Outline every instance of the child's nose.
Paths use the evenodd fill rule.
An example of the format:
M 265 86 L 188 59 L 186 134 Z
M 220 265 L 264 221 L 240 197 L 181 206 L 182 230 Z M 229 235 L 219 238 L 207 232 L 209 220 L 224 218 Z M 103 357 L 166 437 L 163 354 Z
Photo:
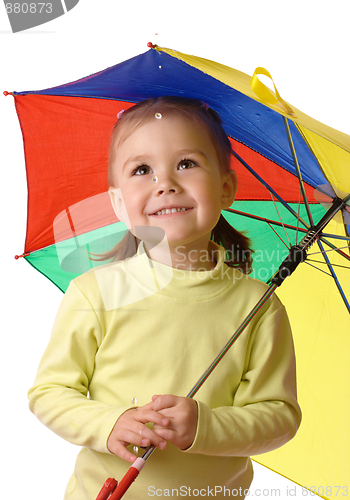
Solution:
M 160 195 L 168 193 L 176 193 L 177 191 L 174 187 L 170 188 L 168 188 L 162 187 L 157 190 L 158 195 Z
M 179 185 L 176 181 L 173 176 L 166 174 L 162 174 L 164 175 L 159 175 L 154 177 L 153 180 L 155 183 L 156 188 L 155 188 L 158 195 L 168 194 L 173 193 L 178 193 L 181 189 Z

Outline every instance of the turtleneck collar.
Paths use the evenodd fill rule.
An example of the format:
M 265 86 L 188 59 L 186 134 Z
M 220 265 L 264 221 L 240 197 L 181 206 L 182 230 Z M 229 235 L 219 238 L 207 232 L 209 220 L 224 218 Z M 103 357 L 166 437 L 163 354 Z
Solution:
M 210 242 L 209 250 L 217 263 L 214 268 L 210 270 L 186 270 L 174 268 L 150 259 L 147 255 L 143 244 L 140 245 L 136 256 L 124 262 L 124 268 L 126 272 L 143 287 L 148 289 L 154 293 L 157 292 L 165 295 L 188 299 L 217 293 L 228 286 L 231 281 L 235 278 L 235 274 L 240 272 L 228 267 L 225 263 L 225 249 L 213 242 Z

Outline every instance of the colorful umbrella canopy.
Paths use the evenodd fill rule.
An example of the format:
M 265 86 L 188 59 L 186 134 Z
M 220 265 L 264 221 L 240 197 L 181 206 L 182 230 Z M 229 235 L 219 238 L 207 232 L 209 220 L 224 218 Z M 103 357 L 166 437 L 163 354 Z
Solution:
M 118 221 L 106 200 L 109 137 L 118 112 L 146 98 L 164 95 L 177 95 L 199 98 L 219 113 L 235 152 L 232 165 L 237 171 L 239 187 L 235 204 L 223 215 L 239 230 L 247 230 L 255 247 L 254 277 L 266 281 L 275 273 L 291 246 L 300 241 L 310 227 L 316 225 L 334 199 L 345 200 L 336 220 L 331 220 L 318 242 L 309 252 L 308 264 L 302 264 L 279 290 L 278 294 L 286 305 L 293 328 L 297 357 L 299 397 L 304 419 L 296 438 L 279 450 L 256 458 L 256 460 L 307 488 L 317 485 L 316 493 L 327 498 L 335 497 L 347 483 L 350 462 L 348 450 L 350 446 L 349 405 L 350 381 L 347 352 L 350 346 L 349 331 L 349 264 L 348 209 L 350 185 L 350 138 L 310 118 L 264 86 L 258 78 L 259 74 L 270 75 L 261 67 L 252 77 L 213 62 L 152 45 L 146 53 L 78 81 L 45 90 L 13 93 L 23 134 L 28 184 L 28 218 L 24 258 L 64 291 L 73 277 L 98 264 L 88 258 L 88 252 L 97 253 L 111 248 L 123 235 L 125 227 Z

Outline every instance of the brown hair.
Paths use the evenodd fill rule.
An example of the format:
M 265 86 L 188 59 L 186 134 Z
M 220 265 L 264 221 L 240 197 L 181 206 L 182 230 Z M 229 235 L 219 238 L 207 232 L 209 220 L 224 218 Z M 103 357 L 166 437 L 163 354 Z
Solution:
M 113 186 L 113 167 L 115 160 L 115 153 L 118 145 L 134 132 L 138 128 L 154 118 L 156 112 L 164 116 L 177 116 L 197 123 L 205 127 L 211 138 L 217 154 L 219 162 L 223 172 L 228 172 L 230 168 L 232 151 L 231 144 L 222 126 L 221 120 L 218 114 L 204 103 L 195 99 L 169 96 L 144 100 L 123 112 L 113 129 L 110 142 L 108 181 L 109 186 Z M 236 231 L 221 214 L 220 219 L 211 234 L 211 239 L 225 248 L 227 257 L 226 264 L 240 269 L 247 274 L 251 272 L 252 258 L 252 251 L 250 247 L 250 240 L 244 234 Z M 110 259 L 114 261 L 123 260 L 136 254 L 140 240 L 129 231 L 121 242 L 110 251 L 104 254 L 99 260 Z

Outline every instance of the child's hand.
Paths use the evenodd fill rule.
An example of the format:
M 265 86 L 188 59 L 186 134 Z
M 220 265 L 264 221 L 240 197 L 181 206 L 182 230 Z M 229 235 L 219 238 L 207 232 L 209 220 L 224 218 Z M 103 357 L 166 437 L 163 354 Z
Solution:
M 190 447 L 194 440 L 196 432 L 198 412 L 197 404 L 193 399 L 171 395 L 152 396 L 153 406 L 153 410 L 158 412 L 169 419 L 169 424 L 166 426 L 155 426 L 154 431 L 159 436 L 177 446 L 179 449 L 184 450 Z
M 166 443 L 162 437 L 158 435 L 152 430 L 148 428 L 145 424 L 150 422 L 160 427 L 165 426 L 169 424 L 169 419 L 160 413 L 152 410 L 153 402 L 147 403 L 147 405 L 126 411 L 117 421 L 108 439 L 107 446 L 110 451 L 123 459 L 133 463 L 137 457 L 127 449 L 128 444 L 133 444 L 137 446 L 147 447 L 151 444 L 161 449 L 165 449 Z

